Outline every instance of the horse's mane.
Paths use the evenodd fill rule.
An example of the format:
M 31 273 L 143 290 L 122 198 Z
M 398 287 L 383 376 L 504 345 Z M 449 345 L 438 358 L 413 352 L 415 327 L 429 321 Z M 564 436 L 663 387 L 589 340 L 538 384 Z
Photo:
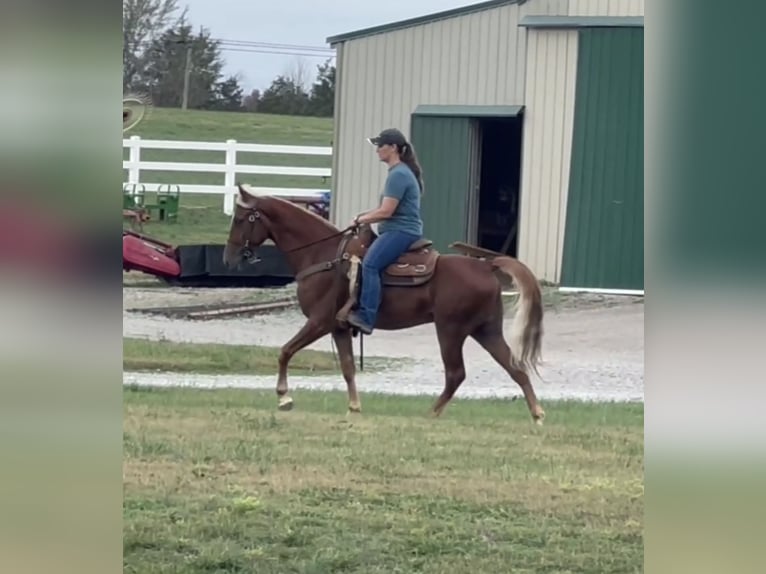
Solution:
M 274 202 L 290 209 L 295 213 L 311 217 L 320 223 L 331 232 L 337 232 L 340 230 L 330 222 L 312 211 L 302 208 L 287 200 L 273 195 L 262 194 L 254 190 L 245 183 L 240 186 L 249 194 L 259 200 L 267 202 Z M 249 208 L 254 207 L 243 201 L 241 195 L 237 195 L 236 202 L 242 207 Z

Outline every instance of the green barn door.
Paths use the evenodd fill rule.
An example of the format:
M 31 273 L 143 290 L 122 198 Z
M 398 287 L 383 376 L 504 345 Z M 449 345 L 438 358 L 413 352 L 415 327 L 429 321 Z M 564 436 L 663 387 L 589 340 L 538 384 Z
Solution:
M 468 199 L 471 180 L 472 156 L 472 140 L 474 129 L 470 118 L 439 115 L 425 115 L 413 114 L 411 121 L 411 140 L 414 146 L 424 173 L 425 191 L 421 204 L 425 236 L 433 241 L 436 249 L 444 252 L 449 251 L 449 244 L 455 241 L 466 241 L 468 225 Z
M 562 286 L 573 287 L 644 290 L 643 249 L 643 28 L 584 29 L 579 35 L 578 65 L 571 167 L 561 279 Z

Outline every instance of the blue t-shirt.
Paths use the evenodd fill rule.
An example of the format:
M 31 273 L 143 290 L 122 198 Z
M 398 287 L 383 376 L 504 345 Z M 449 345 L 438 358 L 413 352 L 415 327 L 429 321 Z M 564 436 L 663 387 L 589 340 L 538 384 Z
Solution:
M 378 233 L 397 230 L 419 236 L 423 235 L 423 225 L 420 213 L 420 204 L 421 194 L 417 179 L 409 167 L 402 162 L 390 168 L 380 202 L 385 197 L 390 197 L 400 200 L 391 218 L 378 222 Z

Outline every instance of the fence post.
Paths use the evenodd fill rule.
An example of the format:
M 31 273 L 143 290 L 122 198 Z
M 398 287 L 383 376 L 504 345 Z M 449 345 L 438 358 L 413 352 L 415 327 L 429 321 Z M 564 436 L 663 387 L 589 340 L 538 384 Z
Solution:
M 226 187 L 224 194 L 224 203 L 223 208 L 224 214 L 230 216 L 233 214 L 236 191 L 234 187 L 236 183 L 236 157 L 237 153 L 236 148 L 237 140 L 230 139 L 226 141 L 227 146 L 226 150 L 225 163 L 226 168 L 224 184 Z
M 136 184 L 140 183 L 140 168 L 138 164 L 140 161 L 140 150 L 141 140 L 140 136 L 134 135 L 130 137 L 129 152 L 129 160 L 132 164 L 128 171 L 128 184 Z

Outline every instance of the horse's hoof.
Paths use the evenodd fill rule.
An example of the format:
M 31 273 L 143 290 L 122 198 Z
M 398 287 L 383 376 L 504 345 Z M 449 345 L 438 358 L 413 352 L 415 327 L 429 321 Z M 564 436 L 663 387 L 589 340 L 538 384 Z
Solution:
M 347 416 L 352 415 L 361 415 L 362 411 L 361 407 L 353 407 L 349 406 L 347 413 Z
M 281 411 L 291 411 L 294 405 L 292 397 L 283 397 L 279 399 L 278 409 Z

